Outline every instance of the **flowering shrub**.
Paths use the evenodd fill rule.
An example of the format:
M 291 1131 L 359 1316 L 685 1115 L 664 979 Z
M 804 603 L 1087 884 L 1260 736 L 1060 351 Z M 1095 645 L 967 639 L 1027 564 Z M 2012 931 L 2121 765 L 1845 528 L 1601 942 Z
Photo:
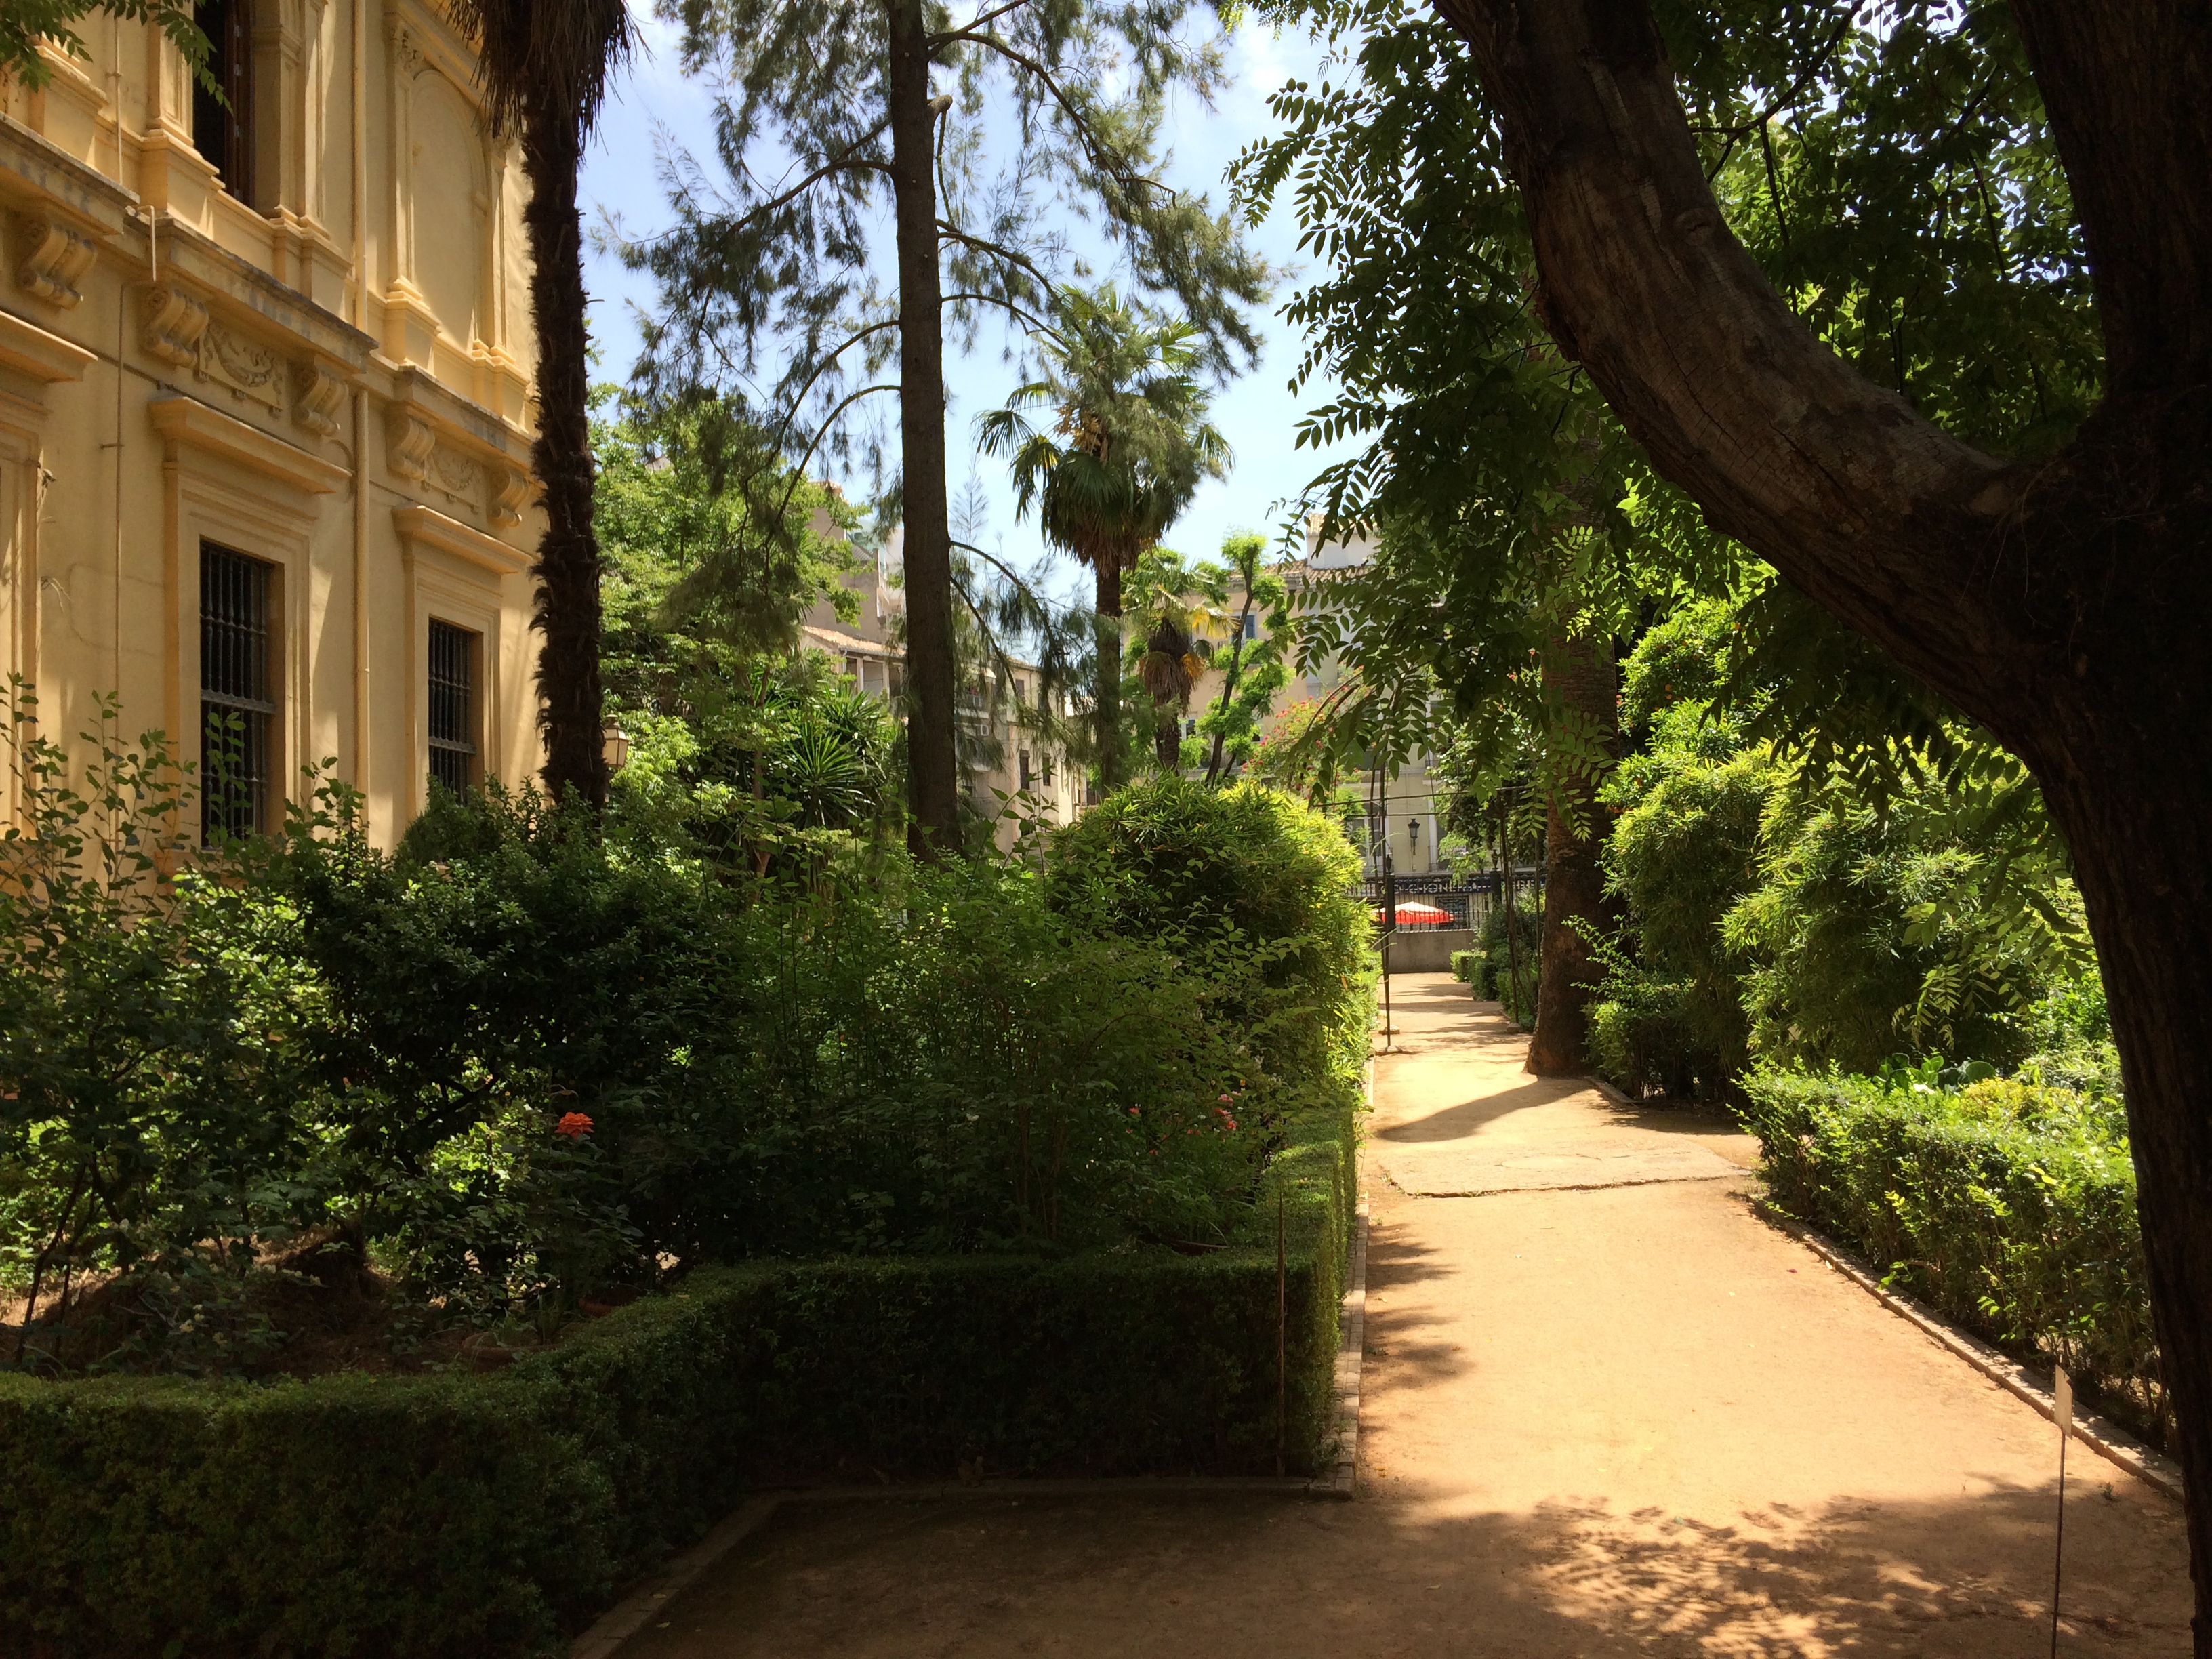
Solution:
M 580 1306 L 709 1261 L 847 1254 L 1220 1249 L 1251 1218 L 1257 1185 L 1301 1115 L 1349 1097 L 1364 1041 L 1370 970 L 1362 917 L 1342 893 L 1352 858 L 1334 824 L 1262 788 L 1132 790 L 1059 839 L 1042 872 L 1017 864 L 819 866 L 791 885 L 687 857 L 617 814 L 603 830 L 498 789 L 436 809 L 393 854 L 370 846 L 351 793 L 331 785 L 276 843 L 245 849 L 215 881 L 189 868 L 160 884 L 150 848 L 182 796 L 173 784 L 137 811 L 125 854 L 86 827 L 70 854 L 62 829 L 90 811 L 58 800 L 42 851 L 45 908 L 10 931 L 0 1052 L 0 1285 L 44 1300 L 94 1284 L 115 1312 L 96 1355 L 47 1325 L 0 1362 L 252 1371 L 282 1356 L 286 1334 L 270 1317 L 286 1276 L 380 1269 L 405 1342 L 440 1322 L 513 1323 L 517 1341 L 552 1332 Z M 68 872 L 106 857 L 121 860 L 104 887 Z M 119 773 L 155 790 L 156 761 Z

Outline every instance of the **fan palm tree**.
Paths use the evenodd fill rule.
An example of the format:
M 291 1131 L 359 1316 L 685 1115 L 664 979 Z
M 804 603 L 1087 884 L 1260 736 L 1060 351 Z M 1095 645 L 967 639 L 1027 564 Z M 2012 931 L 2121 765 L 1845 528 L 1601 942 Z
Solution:
M 627 56 L 634 39 L 625 0 L 452 0 L 453 21 L 480 46 L 478 75 L 492 131 L 519 137 L 531 197 L 523 216 L 532 263 L 531 303 L 538 349 L 538 434 L 532 454 L 547 518 L 534 573 L 538 586 L 533 623 L 542 635 L 538 678 L 547 755 L 543 780 L 556 799 L 572 789 L 595 807 L 605 805 L 607 781 L 601 736 L 599 551 L 592 526 L 594 471 L 588 416 L 588 343 L 577 185 L 584 145 L 597 119 L 613 69 Z
M 1155 760 L 1164 775 L 1180 770 L 1182 724 L 1193 693 L 1207 667 L 1212 649 L 1206 641 L 1225 627 L 1226 571 L 1208 563 L 1193 568 L 1174 551 L 1155 547 L 1143 555 L 1127 586 L 1131 621 L 1146 632 L 1146 647 L 1136 665 L 1136 677 L 1152 702 Z
M 1044 377 L 1016 390 L 1005 409 L 989 412 L 979 423 L 984 453 L 1010 458 L 1019 513 L 1036 507 L 1046 540 L 1090 566 L 1095 577 L 1097 643 L 1094 711 L 1102 787 L 1111 788 L 1121 781 L 1121 577 L 1183 512 L 1202 479 L 1226 475 L 1228 444 L 1205 417 L 1211 398 L 1192 374 L 1200 360 L 1198 331 L 1123 301 L 1110 285 L 1093 293 L 1066 286 L 1056 293 L 1054 323 L 1035 333 L 1047 365 Z M 1038 405 L 1058 411 L 1054 425 L 1042 430 L 1021 412 Z

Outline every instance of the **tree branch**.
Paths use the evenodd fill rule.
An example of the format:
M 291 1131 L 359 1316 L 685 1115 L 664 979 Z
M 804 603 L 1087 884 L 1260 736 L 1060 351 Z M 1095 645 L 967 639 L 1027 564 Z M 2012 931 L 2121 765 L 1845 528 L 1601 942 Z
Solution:
M 1512 5 L 1503 0 L 1434 0 L 1437 10 L 1465 39 L 1502 119 L 1507 161 L 1526 206 L 1539 274 L 1539 315 L 1565 355 L 1581 362 L 1659 470 L 1704 506 L 1710 522 L 1767 558 L 1801 589 L 1971 713 L 2008 703 L 2039 670 L 2036 619 L 1991 599 L 2023 591 L 2015 514 L 2029 477 L 1945 433 L 1844 363 L 1794 317 L 1724 222 L 1699 161 L 1656 28 L 1645 3 Z

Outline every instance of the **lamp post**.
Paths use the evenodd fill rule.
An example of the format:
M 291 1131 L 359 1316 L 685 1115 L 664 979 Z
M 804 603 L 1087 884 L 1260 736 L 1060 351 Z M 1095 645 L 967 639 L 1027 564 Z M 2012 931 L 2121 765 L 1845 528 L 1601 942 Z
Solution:
M 614 720 L 609 719 L 602 724 L 602 750 L 604 762 L 610 773 L 618 770 L 625 764 L 629 747 L 629 739 Z

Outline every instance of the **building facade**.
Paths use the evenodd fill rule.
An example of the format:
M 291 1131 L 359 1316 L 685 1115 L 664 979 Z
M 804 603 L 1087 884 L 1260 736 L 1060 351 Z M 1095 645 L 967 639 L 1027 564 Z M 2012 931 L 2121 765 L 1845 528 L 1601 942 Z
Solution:
M 95 15 L 82 26 L 89 62 L 49 53 L 54 76 L 40 92 L 0 85 L 0 672 L 34 685 L 41 732 L 72 740 L 106 693 L 119 696 L 125 736 L 158 727 L 185 761 L 222 760 L 223 782 L 208 791 L 207 820 L 234 830 L 275 827 L 306 766 L 325 761 L 367 797 L 372 835 L 387 846 L 421 808 L 434 775 L 451 784 L 532 779 L 539 767 L 528 571 L 540 527 L 529 470 L 533 365 L 519 155 L 484 128 L 470 48 L 434 0 L 201 0 L 227 106 L 197 86 L 181 58 L 152 27 Z

